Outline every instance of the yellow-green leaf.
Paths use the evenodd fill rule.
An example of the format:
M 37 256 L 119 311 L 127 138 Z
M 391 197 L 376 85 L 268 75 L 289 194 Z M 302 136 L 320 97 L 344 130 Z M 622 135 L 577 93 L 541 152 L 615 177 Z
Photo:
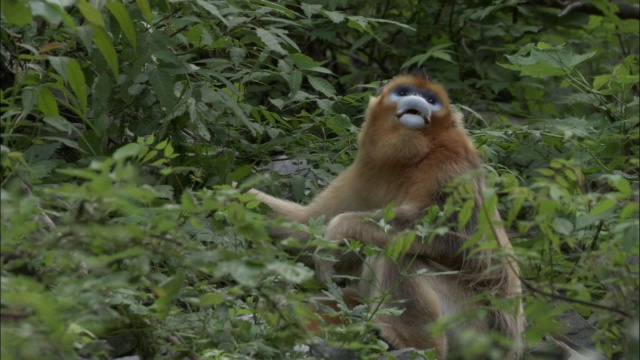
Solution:
M 75 94 L 77 98 L 81 110 L 83 114 L 86 114 L 87 108 L 87 86 L 86 86 L 84 74 L 78 62 L 74 59 L 70 59 L 67 64 L 67 73 L 68 81 L 69 85 Z
M 328 97 L 334 97 L 336 92 L 334 88 L 328 80 L 319 77 L 311 76 L 307 76 L 307 78 L 312 87 L 319 92 Z
M 149 25 L 153 25 L 153 23 L 151 13 L 151 9 L 148 0 L 136 0 L 136 2 L 142 13 L 146 21 Z
M 287 55 L 287 51 L 280 45 L 280 40 L 272 33 L 265 29 L 258 28 L 256 31 L 257 36 L 264 42 L 268 50 L 270 50 L 283 55 Z
M 119 73 L 119 69 L 118 58 L 114 47 L 110 37 L 104 29 L 99 27 L 94 27 L 93 32 L 93 38 L 94 42 L 111 68 L 113 73 L 117 77 Z
M 2 9 L 3 17 L 9 24 L 12 24 L 20 27 L 26 25 L 32 21 L 32 14 L 30 9 L 26 2 L 21 1 L 17 0 L 2 0 L 1 5 Z
M 38 107 L 43 114 L 48 117 L 59 117 L 59 111 L 56 99 L 55 98 L 52 93 L 48 87 L 42 87 L 40 90 L 37 102 Z
M 113 159 L 118 160 L 132 157 L 136 156 L 144 149 L 143 145 L 136 143 L 129 143 L 117 149 L 112 155 Z
M 628 197 L 632 196 L 633 192 L 633 191 L 630 184 L 628 180 L 622 177 L 619 178 L 619 179 L 611 181 L 616 189 L 626 197 Z
M 614 207 L 617 203 L 615 200 L 609 199 L 603 199 L 595 205 L 588 215 L 593 216 L 595 216 L 608 210 Z
M 137 48 L 137 41 L 135 28 L 132 20 L 127 9 L 121 2 L 112 0 L 108 2 L 106 6 L 111 13 L 115 18 L 120 26 L 120 27 L 132 46 Z
M 474 200 L 469 200 L 467 201 L 466 201 L 459 213 L 458 220 L 458 227 L 461 229 L 465 227 L 468 223 L 472 216 L 475 204 Z
M 47 116 L 42 120 L 46 123 L 56 129 L 65 133 L 70 134 L 74 129 L 73 125 L 67 120 L 66 119 L 59 116 L 55 117 L 49 117 Z
M 98 9 L 95 8 L 91 5 L 85 0 L 81 0 L 77 5 L 79 10 L 86 20 L 92 24 L 100 27 L 104 27 L 105 25 L 103 18 Z
M 165 69 L 159 68 L 154 68 L 149 70 L 147 74 L 149 82 L 155 94 L 161 105 L 165 107 L 167 111 L 172 110 L 176 102 L 176 97 L 173 91 L 173 86 L 174 84 L 171 78 L 171 74 Z

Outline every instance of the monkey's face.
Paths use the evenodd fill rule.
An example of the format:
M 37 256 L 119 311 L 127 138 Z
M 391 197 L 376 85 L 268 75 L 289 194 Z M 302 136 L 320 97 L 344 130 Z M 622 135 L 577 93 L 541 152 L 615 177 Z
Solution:
M 442 105 L 440 100 L 434 93 L 427 90 L 410 85 L 399 85 L 392 89 L 388 99 L 391 102 L 396 104 L 396 111 L 395 115 L 401 124 L 412 129 L 422 129 L 430 122 L 432 113 L 442 109 Z
M 443 138 L 440 134 L 460 124 L 461 116 L 451 111 L 447 94 L 441 86 L 431 82 L 423 77 L 404 75 L 393 79 L 374 97 L 369 102 L 366 119 L 359 137 L 359 145 L 366 155 L 375 158 L 393 160 L 404 163 L 417 161 L 427 155 L 434 144 L 434 140 Z
M 397 122 L 400 126 L 415 130 L 420 130 L 424 129 L 434 121 L 436 117 L 440 117 L 449 111 L 449 106 L 446 93 L 442 87 L 429 81 L 423 77 L 405 76 L 400 76 L 392 80 L 373 101 L 370 105 L 379 108 L 373 111 L 380 112 L 377 117 Z

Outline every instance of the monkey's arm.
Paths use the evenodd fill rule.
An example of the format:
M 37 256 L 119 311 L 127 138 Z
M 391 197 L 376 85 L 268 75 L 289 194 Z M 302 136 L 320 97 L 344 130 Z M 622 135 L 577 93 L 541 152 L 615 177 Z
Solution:
M 417 220 L 421 218 L 423 212 L 409 206 L 400 206 L 395 208 L 395 218 L 390 223 L 391 228 L 384 229 L 377 223 L 382 217 L 381 212 L 349 212 L 338 215 L 331 220 L 327 228 L 325 235 L 328 239 L 339 240 L 346 238 L 354 238 L 365 244 L 374 245 L 384 249 L 396 236 L 401 231 L 413 228 Z M 461 237 L 453 234 L 440 236 L 430 241 L 415 238 L 406 254 L 413 254 L 422 255 L 434 261 L 451 268 L 458 268 L 462 262 L 463 254 L 458 251 L 462 245 L 463 241 Z
M 285 216 L 288 220 L 295 221 L 299 221 L 298 218 L 307 212 L 307 208 L 305 206 L 286 200 L 274 197 L 263 192 L 255 189 L 250 189 L 248 193 L 256 195 L 256 199 L 266 204 L 273 210 L 279 214 Z
M 266 204 L 275 212 L 282 215 L 290 221 L 299 222 L 305 224 L 311 219 L 318 218 L 323 215 L 326 221 L 328 221 L 338 214 L 351 210 L 356 210 L 360 208 L 361 204 L 356 191 L 360 186 L 353 168 L 349 167 L 328 185 L 307 207 L 287 200 L 277 198 L 255 189 L 248 190 L 248 193 L 256 195 L 256 199 Z

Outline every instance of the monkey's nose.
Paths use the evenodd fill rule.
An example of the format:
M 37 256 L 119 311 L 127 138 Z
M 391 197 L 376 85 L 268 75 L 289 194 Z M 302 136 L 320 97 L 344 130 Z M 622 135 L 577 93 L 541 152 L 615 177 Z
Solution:
M 429 104 L 423 97 L 413 95 L 402 98 L 398 103 L 396 111 L 396 114 L 401 124 L 413 129 L 423 129 L 430 121 L 431 109 Z

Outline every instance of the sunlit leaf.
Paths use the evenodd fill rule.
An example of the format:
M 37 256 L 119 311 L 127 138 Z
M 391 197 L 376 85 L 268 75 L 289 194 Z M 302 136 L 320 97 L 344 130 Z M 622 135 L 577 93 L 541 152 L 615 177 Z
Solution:
M 118 23 L 123 32 L 129 41 L 133 48 L 137 48 L 137 41 L 135 28 L 133 22 L 125 5 L 118 1 L 114 0 L 111 0 L 107 2 L 106 6 Z
M 111 69 L 115 77 L 117 77 L 119 73 L 119 61 L 114 47 L 111 39 L 104 29 L 98 27 L 94 27 L 93 32 L 93 40 L 96 45 L 104 57 Z
M 57 102 L 51 91 L 50 91 L 48 87 L 41 87 L 40 90 L 37 103 L 40 110 L 45 116 L 50 117 L 59 117 L 59 112 Z
M 176 101 L 175 95 L 173 91 L 173 83 L 171 75 L 166 69 L 158 68 L 153 68 L 148 71 L 147 75 L 151 86 L 161 105 L 164 106 L 167 111 L 171 111 Z
M 87 109 L 87 86 L 85 82 L 85 77 L 83 72 L 78 62 L 71 58 L 67 64 L 67 73 L 69 85 L 77 97 L 82 113 L 86 113 Z
M 308 75 L 307 78 L 312 87 L 327 97 L 331 97 L 335 96 L 336 91 L 335 90 L 331 83 L 326 80 L 322 78 L 317 77 Z
M 104 21 L 100 12 L 85 0 L 80 0 L 77 5 L 82 15 L 92 24 L 103 28 L 105 25 Z
M 32 15 L 31 11 L 29 7 L 25 2 L 18 0 L 2 0 L 1 5 L 2 7 L 3 19 L 6 19 L 9 23 L 20 27 L 25 25 L 32 21 Z
M 256 33 L 261 40 L 265 43 L 266 47 L 270 50 L 283 55 L 287 55 L 287 52 L 280 44 L 278 37 L 277 37 L 267 30 L 260 28 L 256 29 Z
M 153 22 L 151 12 L 151 8 L 149 3 L 148 0 L 136 0 L 136 2 L 146 21 L 148 25 L 153 25 Z

